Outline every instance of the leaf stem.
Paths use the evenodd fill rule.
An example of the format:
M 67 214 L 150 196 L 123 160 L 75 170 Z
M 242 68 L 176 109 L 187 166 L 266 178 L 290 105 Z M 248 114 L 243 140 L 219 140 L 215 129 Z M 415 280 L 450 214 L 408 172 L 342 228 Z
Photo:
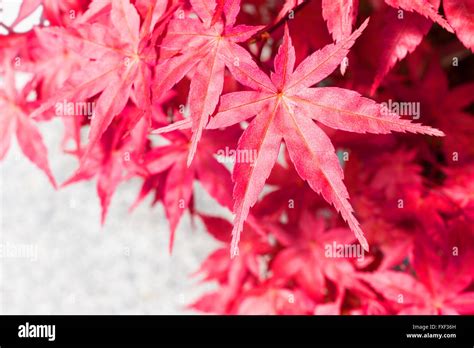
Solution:
M 271 23 L 266 27 L 256 33 L 246 41 L 250 43 L 251 43 L 263 40 L 264 39 L 266 40 L 270 34 L 276 30 L 288 20 L 287 16 L 285 14 L 279 21 Z M 295 15 L 299 12 L 307 5 L 308 5 L 311 0 L 308 0 L 298 5 L 292 9 Z

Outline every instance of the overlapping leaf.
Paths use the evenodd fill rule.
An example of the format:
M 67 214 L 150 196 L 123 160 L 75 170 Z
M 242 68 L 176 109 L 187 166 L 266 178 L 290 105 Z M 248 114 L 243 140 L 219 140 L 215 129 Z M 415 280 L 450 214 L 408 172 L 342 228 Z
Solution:
M 232 246 L 235 253 L 243 223 L 248 214 L 250 207 L 254 205 L 277 158 L 281 142 L 285 142 L 291 158 L 299 175 L 306 180 L 312 189 L 319 193 L 339 211 L 364 247 L 369 248 L 348 201 L 349 196 L 342 182 L 343 176 L 334 148 L 329 139 L 313 120 L 334 128 L 352 132 L 384 134 L 394 131 L 420 133 L 441 136 L 442 132 L 401 119 L 396 114 L 390 113 L 385 115 L 380 105 L 352 91 L 333 87 L 319 88 L 309 88 L 330 74 L 335 69 L 367 25 L 367 20 L 362 26 L 346 39 L 326 47 L 314 53 L 306 59 L 294 70 L 294 51 L 288 31 L 285 32 L 284 40 L 275 59 L 275 71 L 269 79 L 262 71 L 256 71 L 252 74 L 256 78 L 246 84 L 257 91 L 251 92 L 236 92 L 223 96 L 217 115 L 210 122 L 208 128 L 226 127 L 257 115 L 244 132 L 240 140 L 238 149 L 242 151 L 257 151 L 256 163 L 237 163 L 234 169 L 233 178 L 235 182 L 234 195 L 235 202 L 234 207 L 235 218 L 233 231 L 234 241 Z

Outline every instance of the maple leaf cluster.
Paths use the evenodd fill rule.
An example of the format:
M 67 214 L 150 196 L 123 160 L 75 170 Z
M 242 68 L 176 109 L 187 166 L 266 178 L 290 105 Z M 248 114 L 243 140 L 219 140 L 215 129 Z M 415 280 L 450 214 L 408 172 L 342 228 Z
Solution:
M 45 173 L 54 188 L 58 186 L 48 163 L 47 150 L 36 124 L 60 117 L 64 124 L 63 151 L 78 160 L 78 168 L 60 187 L 96 178 L 103 223 L 116 188 L 132 178 L 140 178 L 143 184 L 132 209 L 151 194 L 153 204 L 162 203 L 170 228 L 170 251 L 183 213 L 190 212 L 222 246 L 205 259 L 197 273 L 206 282 L 215 282 L 218 289 L 199 298 L 191 307 L 203 312 L 233 314 L 474 314 L 474 59 L 474 0 L 415 0 L 92 0 L 24 0 L 14 23 L 0 24 L 0 160 L 6 156 L 14 134 L 25 156 Z M 233 220 L 205 214 L 195 202 L 196 181 L 221 206 L 234 214 Z M 30 31 L 19 33 L 15 28 L 41 5 L 41 22 Z M 28 77 L 25 84 L 18 85 L 19 75 Z

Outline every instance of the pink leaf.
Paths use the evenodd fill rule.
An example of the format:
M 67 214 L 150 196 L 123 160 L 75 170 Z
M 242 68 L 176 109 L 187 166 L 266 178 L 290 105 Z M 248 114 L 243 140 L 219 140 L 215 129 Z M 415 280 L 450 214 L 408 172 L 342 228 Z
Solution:
M 474 53 L 474 0 L 443 0 L 443 6 L 449 23 L 454 29 L 460 41 Z
M 164 202 L 165 210 L 170 226 L 171 234 L 169 244 L 169 251 L 171 252 L 173 248 L 175 233 L 178 224 L 181 217 L 188 205 L 192 194 L 194 174 L 193 171 L 188 168 L 185 161 L 179 161 L 171 168 L 166 178 Z
M 439 5 L 439 0 L 385 0 L 385 2 L 396 9 L 401 8 L 407 11 L 412 12 L 416 12 L 425 17 L 437 23 L 450 32 L 453 32 L 452 28 L 445 19 L 438 14 L 437 9 Z
M 191 162 L 197 149 L 197 144 L 201 137 L 202 131 L 207 124 L 210 115 L 214 110 L 219 100 L 219 97 L 222 91 L 224 79 L 224 71 L 225 65 L 218 55 L 218 43 L 214 52 L 210 54 L 201 61 L 197 67 L 190 86 L 189 102 L 193 124 L 192 123 L 193 136 L 191 142 L 191 146 L 188 158 L 188 166 Z
M 44 144 L 41 135 L 37 129 L 33 124 L 33 122 L 24 115 L 19 115 L 17 118 L 17 125 L 16 132 L 18 143 L 24 154 L 46 174 L 53 187 L 56 187 L 56 183 L 52 173 L 49 167 L 47 156 L 47 149 Z
M 252 121 L 241 137 L 237 151 L 244 151 L 256 154 L 254 163 L 236 163 L 234 169 L 232 178 L 235 183 L 233 195 L 235 200 L 234 209 L 235 216 L 234 221 L 234 227 L 232 232 L 231 255 L 236 256 L 238 252 L 238 244 L 245 219 L 246 219 L 250 208 L 255 204 L 276 160 L 278 155 L 282 137 L 274 121 L 277 110 L 275 107 L 271 112 L 266 112 L 259 117 Z
M 369 20 L 367 19 L 357 30 L 348 37 L 334 44 L 327 45 L 322 49 L 317 51 L 308 57 L 296 68 L 289 84 L 286 88 L 289 90 L 296 87 L 309 87 L 322 80 L 334 71 L 334 70 L 341 62 L 347 54 L 357 38 L 361 35 L 363 31 L 367 26 Z
M 385 133 L 392 131 L 403 131 L 420 132 L 436 135 L 444 135 L 440 131 L 414 124 L 404 120 L 400 120 L 398 115 L 382 116 L 379 105 L 374 102 L 348 90 L 333 88 L 307 89 L 312 85 L 329 75 L 337 66 L 367 25 L 367 21 L 349 37 L 335 44 L 329 45 L 304 60 L 293 73 L 294 53 L 288 30 L 285 30 L 283 42 L 275 59 L 275 72 L 272 76 L 273 87 L 255 81 L 250 77 L 246 77 L 248 85 L 260 92 L 235 92 L 222 96 L 218 113 L 209 124 L 208 128 L 217 128 L 234 124 L 256 115 L 241 137 L 237 151 L 250 151 L 256 154 L 254 163 L 236 163 L 233 174 L 235 203 L 234 210 L 235 214 L 231 255 L 236 256 L 239 237 L 250 208 L 255 204 L 277 158 L 282 137 L 290 153 L 290 159 L 294 163 L 300 177 L 308 182 L 313 190 L 322 194 L 325 199 L 333 205 L 347 222 L 363 247 L 368 251 L 368 246 L 348 200 L 349 195 L 342 182 L 343 176 L 334 148 L 329 139 L 311 119 L 316 119 L 333 127 L 360 132 Z
M 327 27 L 333 38 L 337 42 L 344 38 L 348 37 L 352 31 L 352 25 L 354 24 L 357 14 L 358 4 L 358 0 L 322 0 L 322 13 L 323 17 L 327 23 Z
M 420 15 L 415 13 L 404 13 L 401 19 L 398 13 L 393 9 L 388 8 L 386 12 L 382 36 L 383 40 L 381 41 L 376 55 L 377 59 L 377 69 L 374 80 L 372 84 L 370 93 L 373 95 L 387 73 L 393 68 L 396 63 L 404 58 L 416 49 L 428 32 L 431 27 L 431 22 Z

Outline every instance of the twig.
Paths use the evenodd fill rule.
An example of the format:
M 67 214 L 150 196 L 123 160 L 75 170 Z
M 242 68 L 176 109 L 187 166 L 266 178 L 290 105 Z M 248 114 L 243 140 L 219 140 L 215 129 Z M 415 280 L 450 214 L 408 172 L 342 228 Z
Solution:
M 266 27 L 261 30 L 248 39 L 247 42 L 252 43 L 259 41 L 263 39 L 267 39 L 271 33 L 278 29 L 280 26 L 288 20 L 287 16 L 284 16 L 277 22 L 270 24 Z M 295 15 L 299 12 L 307 5 L 308 5 L 311 0 L 307 0 L 293 8 L 293 11 Z
M 11 28 L 4 24 L 5 23 L 0 23 L 0 27 L 5 28 L 3 29 L 7 30 L 8 34 L 11 34 L 12 32 Z

